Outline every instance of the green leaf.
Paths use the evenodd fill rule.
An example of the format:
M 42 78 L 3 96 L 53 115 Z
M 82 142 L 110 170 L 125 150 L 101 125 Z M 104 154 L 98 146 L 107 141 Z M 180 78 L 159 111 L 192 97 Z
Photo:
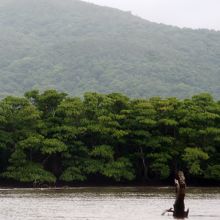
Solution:
M 105 159 L 109 160 L 113 160 L 114 153 L 112 147 L 107 145 L 100 145 L 102 146 L 98 146 L 94 147 L 94 148 L 90 153 L 91 156 L 97 158 Z
M 203 171 L 200 166 L 201 161 L 210 159 L 209 158 L 209 155 L 201 150 L 200 148 L 185 148 L 185 152 L 183 156 L 183 160 L 188 164 L 189 172 L 194 175 L 200 175 L 204 172 Z
M 44 154 L 49 154 L 49 155 L 51 154 L 65 152 L 67 150 L 67 146 L 62 142 L 57 139 L 53 138 L 51 139 L 45 139 L 42 144 L 43 145 L 41 149 L 41 152 Z
M 68 167 L 62 174 L 60 177 L 60 180 L 62 180 L 66 182 L 81 181 L 85 181 L 87 178 L 86 177 L 79 168 L 75 167 Z
M 210 164 L 207 169 L 205 171 L 205 178 L 208 179 L 216 180 L 220 181 L 220 165 L 214 165 L 210 166 Z
M 45 171 L 41 165 L 32 162 L 28 162 L 18 167 L 13 166 L 9 166 L 6 172 L 4 172 L 1 176 L 4 178 L 11 179 L 22 182 L 35 183 L 45 183 L 45 182 L 49 183 L 53 183 L 56 181 L 56 177 L 54 175 L 47 171 Z
M 117 181 L 121 181 L 122 179 L 127 180 L 133 180 L 135 177 L 134 171 L 131 162 L 126 158 L 119 158 L 119 159 L 113 162 L 106 164 L 105 168 L 102 170 L 102 174 L 107 177 L 115 179 Z

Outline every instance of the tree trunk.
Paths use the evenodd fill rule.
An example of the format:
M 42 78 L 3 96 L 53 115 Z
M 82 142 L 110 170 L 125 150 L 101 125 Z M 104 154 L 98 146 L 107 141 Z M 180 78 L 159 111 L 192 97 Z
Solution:
M 148 180 L 148 167 L 147 167 L 144 155 L 143 149 L 141 146 L 140 149 L 141 157 L 143 168 L 144 181 Z
M 188 217 L 188 214 L 189 210 L 185 211 L 185 203 L 184 205 L 185 192 L 186 186 L 184 173 L 182 171 L 178 171 L 177 175 L 176 176 L 175 182 L 176 188 L 176 199 L 174 204 L 174 208 L 173 215 L 174 217 L 181 218 Z
M 184 173 L 182 171 L 178 171 L 176 175 L 175 181 L 176 191 L 176 199 L 173 207 L 175 207 L 164 211 L 162 214 L 163 215 L 167 212 L 172 212 L 174 217 L 177 218 L 183 218 L 188 217 L 189 209 L 186 212 L 185 209 L 184 199 L 185 197 L 185 192 L 186 186 Z

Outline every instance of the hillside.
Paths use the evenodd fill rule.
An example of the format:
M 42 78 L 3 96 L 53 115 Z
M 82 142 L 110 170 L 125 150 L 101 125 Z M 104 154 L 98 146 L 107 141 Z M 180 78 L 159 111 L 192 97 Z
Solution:
M 197 93 L 207 91 L 217 97 L 220 91 L 220 32 L 205 30 L 182 29 L 165 25 L 152 23 L 134 16 L 128 12 L 124 12 L 114 9 L 99 6 L 75 0 L 0 0 L 0 96 L 11 94 L 17 95 L 31 89 L 45 89 L 54 88 L 75 95 L 80 95 L 86 91 L 95 91 L 103 93 L 107 93 L 115 91 L 124 93 L 132 97 L 169 96 L 185 97 Z

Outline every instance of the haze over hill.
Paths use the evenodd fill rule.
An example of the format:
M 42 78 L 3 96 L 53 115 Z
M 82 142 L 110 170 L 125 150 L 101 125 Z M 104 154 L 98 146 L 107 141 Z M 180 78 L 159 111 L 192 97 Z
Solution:
M 220 91 L 220 32 L 201 30 L 181 29 L 174 27 L 152 23 L 134 16 L 128 13 L 75 0 L 0 0 L 0 90 L 1 96 L 12 94 L 21 94 L 25 91 L 32 89 L 42 89 L 54 88 L 75 95 L 80 95 L 86 91 L 95 91 L 104 93 L 115 92 L 122 92 L 132 97 L 167 96 L 185 97 L 197 93 L 207 91 L 212 93 L 217 97 Z
M 125 11 L 131 11 L 135 15 L 136 15 L 153 22 L 166 24 L 176 26 L 183 28 L 183 27 L 197 29 L 201 29 L 220 30 L 220 15 L 219 11 L 220 5 L 220 1 L 218 0 L 181 0 L 144 0 L 86 0 L 82 0 L 84 1 L 92 3 L 99 5 L 106 6 L 119 9 Z

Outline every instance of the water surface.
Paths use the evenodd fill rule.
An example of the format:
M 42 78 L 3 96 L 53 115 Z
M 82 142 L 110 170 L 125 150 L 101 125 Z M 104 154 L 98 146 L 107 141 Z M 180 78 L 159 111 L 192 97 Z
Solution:
M 172 207 L 175 199 L 174 188 L 160 188 L 138 187 L 94 187 L 92 188 L 51 189 L 12 189 L 8 190 L 4 189 L 0 189 L 0 220 L 86 220 L 159 220 L 166 220 L 173 219 L 171 214 L 163 216 L 160 215 L 164 210 Z M 196 220 L 220 220 L 220 188 L 187 188 L 187 193 L 185 201 L 186 208 L 190 207 L 189 218 L 187 219 Z

